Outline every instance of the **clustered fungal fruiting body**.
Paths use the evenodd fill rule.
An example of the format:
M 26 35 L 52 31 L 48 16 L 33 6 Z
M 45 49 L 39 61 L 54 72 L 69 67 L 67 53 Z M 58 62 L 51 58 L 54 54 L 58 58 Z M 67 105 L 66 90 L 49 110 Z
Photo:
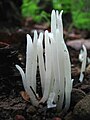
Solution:
M 53 10 L 51 16 L 51 30 L 50 34 L 46 29 L 45 34 L 43 37 L 43 33 L 40 33 L 38 37 L 37 32 L 36 30 L 34 33 L 34 37 L 33 41 L 32 38 L 27 33 L 27 42 L 26 61 L 26 69 L 25 74 L 23 71 L 21 67 L 17 65 L 16 64 L 16 68 L 20 71 L 22 78 L 24 87 L 26 91 L 30 97 L 30 99 L 33 105 L 37 106 L 40 104 L 38 103 L 43 103 L 47 101 L 47 106 L 48 108 L 53 107 L 57 107 L 58 110 L 61 111 L 64 105 L 64 111 L 66 112 L 68 109 L 70 105 L 71 92 L 72 88 L 71 71 L 71 65 L 68 50 L 64 41 L 63 36 L 62 14 L 63 11 L 60 12 L 60 15 L 58 11 Z M 36 94 L 36 80 L 37 62 L 37 57 L 38 59 L 38 60 L 40 75 L 42 90 L 43 95 L 41 99 L 42 100 L 37 100 L 32 90 L 33 89 Z M 45 60 L 44 62 L 43 51 L 43 41 L 45 44 Z M 54 102 L 55 104 L 52 103 Z

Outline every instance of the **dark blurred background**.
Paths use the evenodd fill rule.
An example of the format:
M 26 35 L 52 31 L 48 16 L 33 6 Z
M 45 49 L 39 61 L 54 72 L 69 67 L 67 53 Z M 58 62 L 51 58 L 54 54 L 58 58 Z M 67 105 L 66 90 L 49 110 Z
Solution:
M 32 18 L 32 22 L 33 21 L 36 23 L 40 24 L 44 22 L 48 22 L 46 23 L 50 24 L 50 16 L 52 9 L 56 9 L 60 11 L 61 10 L 63 9 L 64 10 L 63 17 L 64 26 L 67 27 L 69 28 L 67 29 L 71 29 L 73 26 L 79 29 L 81 29 L 90 30 L 90 0 L 57 0 L 0 0 L 0 27 L 3 26 L 7 27 L 16 26 L 20 26 L 22 23 L 22 19 L 26 19 L 27 17 Z

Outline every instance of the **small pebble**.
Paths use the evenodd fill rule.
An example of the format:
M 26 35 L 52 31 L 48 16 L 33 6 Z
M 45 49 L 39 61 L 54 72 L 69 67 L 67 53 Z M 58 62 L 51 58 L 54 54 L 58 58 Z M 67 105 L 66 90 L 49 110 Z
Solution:
M 36 112 L 36 108 L 34 106 L 30 106 L 27 110 L 27 112 L 31 114 L 35 114 Z
M 87 67 L 85 72 L 87 73 L 85 74 L 90 74 L 90 63 Z
M 20 115 L 16 115 L 15 118 L 15 120 L 25 120 L 24 116 Z
M 71 47 L 77 50 L 80 50 L 81 49 L 83 44 L 85 45 L 88 50 L 90 50 L 90 40 L 88 39 L 79 39 L 75 40 L 67 41 L 67 43 L 66 44 Z
M 58 117 L 55 117 L 51 120 L 62 120 L 62 119 Z
M 73 115 L 75 119 L 76 120 L 90 120 L 90 95 L 88 95 L 85 97 L 76 104 L 73 111 Z
M 77 103 L 86 96 L 85 92 L 79 89 L 74 88 L 72 89 L 71 98 L 71 105 L 73 108 L 76 103 Z

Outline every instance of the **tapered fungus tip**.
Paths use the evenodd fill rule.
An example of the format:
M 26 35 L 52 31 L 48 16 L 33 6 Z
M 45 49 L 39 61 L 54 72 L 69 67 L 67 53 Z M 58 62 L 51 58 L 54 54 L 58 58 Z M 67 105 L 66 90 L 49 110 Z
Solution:
M 32 39 L 30 35 L 28 33 L 26 36 L 28 41 L 29 38 L 31 40 Z
M 34 30 L 34 33 L 37 33 L 37 30 Z
M 63 10 L 61 10 L 60 15 L 60 19 L 62 19 L 62 16 Z
M 37 30 L 34 30 L 34 36 L 37 36 Z M 27 35 L 28 35 L 28 34 L 27 33 Z
M 27 45 L 30 45 L 28 44 L 32 45 L 32 39 L 30 35 L 28 34 L 26 35 L 27 41 Z
M 17 67 L 17 65 L 14 66 Z
M 82 47 L 85 52 L 87 51 L 86 48 L 86 47 L 83 43 Z
M 52 19 L 54 20 L 50 22 L 52 22 L 56 19 L 56 15 L 55 10 L 52 10 L 51 16 L 51 20 Z
M 39 36 L 39 39 L 42 40 L 43 40 L 43 33 L 41 32 Z
M 34 38 L 36 38 L 36 40 L 38 36 L 37 31 L 38 30 L 34 30 Z
M 28 38 L 31 36 L 28 34 L 25 36 Z
M 14 66 L 18 69 L 19 66 L 17 64 Z
M 51 14 L 55 14 L 55 9 L 54 11 L 53 9 Z
M 48 33 L 48 30 L 45 30 L 45 33 Z

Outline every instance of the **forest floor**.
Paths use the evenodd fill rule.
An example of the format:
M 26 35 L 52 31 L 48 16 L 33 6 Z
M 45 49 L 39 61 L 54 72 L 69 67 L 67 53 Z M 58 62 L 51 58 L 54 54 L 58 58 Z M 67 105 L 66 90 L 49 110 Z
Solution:
M 4 28 L 0 29 L 0 120 L 78 120 L 76 119 L 85 120 L 90 120 L 90 61 L 87 60 L 87 64 L 85 73 L 84 74 L 84 78 L 82 83 L 79 82 L 80 71 L 81 67 L 81 63 L 79 60 L 79 54 L 83 44 L 87 47 L 88 56 L 86 57 L 90 58 L 90 36 L 89 34 L 90 32 L 86 31 L 78 30 L 74 28 L 69 33 L 64 28 L 64 36 L 70 54 L 71 64 L 71 71 L 72 79 L 74 79 L 72 92 L 71 99 L 71 103 L 70 108 L 67 113 L 58 113 L 56 109 L 57 108 L 54 108 L 48 109 L 46 105 L 41 105 L 37 108 L 32 105 L 30 101 L 29 97 L 24 90 L 21 77 L 19 73 L 15 68 L 15 64 L 19 64 L 24 70 L 25 68 L 26 47 L 26 34 L 28 33 L 32 36 L 33 36 L 33 32 L 36 28 L 38 32 L 38 33 L 43 32 L 47 29 L 50 31 L 50 29 L 47 24 L 40 24 L 42 25 L 33 24 L 32 20 L 27 20 L 23 23 L 22 27 L 12 28 Z M 39 92 L 40 88 L 40 81 L 37 81 L 37 89 Z

